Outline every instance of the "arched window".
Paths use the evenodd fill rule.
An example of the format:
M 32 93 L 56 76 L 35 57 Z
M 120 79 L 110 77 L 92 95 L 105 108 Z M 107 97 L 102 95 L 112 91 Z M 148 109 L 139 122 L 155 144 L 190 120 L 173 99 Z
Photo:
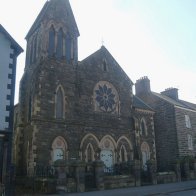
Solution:
M 82 138 L 80 146 L 81 151 L 80 156 L 81 160 L 85 161 L 86 162 L 91 161 L 95 161 L 93 160 L 98 159 L 99 155 L 98 150 L 99 141 L 96 137 L 95 135 L 89 133 L 89 134 L 86 135 Z
M 103 162 L 105 166 L 104 172 L 112 172 L 113 165 L 116 163 L 116 152 L 115 154 L 116 148 L 117 146 L 115 141 L 111 136 L 107 135 L 106 135 L 101 139 L 100 144 L 99 146 L 101 150 L 100 153 L 100 158 Z
M 124 145 L 122 145 L 120 151 L 120 158 L 121 162 L 126 162 L 127 160 L 126 150 Z
M 150 149 L 149 145 L 145 142 L 143 142 L 141 146 L 142 160 L 143 169 L 146 170 L 147 170 L 147 165 L 146 164 L 149 159 L 150 161 Z
M 30 95 L 29 100 L 28 113 L 28 121 L 31 121 L 32 109 L 32 99 Z
M 68 34 L 67 36 L 66 34 L 66 41 L 65 42 L 66 46 L 65 47 L 66 53 L 65 56 L 66 54 L 66 59 L 68 63 L 70 62 L 71 58 L 71 39 Z
M 71 53 L 71 59 L 74 59 L 74 41 L 75 40 L 71 39 L 71 49 L 70 47 Z
M 52 161 L 55 162 L 57 160 L 63 160 L 67 159 L 66 155 L 67 149 L 67 144 L 64 139 L 60 136 L 59 136 L 55 138 L 52 144 Z
M 92 162 L 94 160 L 93 157 L 94 152 L 93 148 L 91 144 L 90 143 L 87 147 L 87 149 L 86 158 L 87 162 Z
M 147 135 L 147 128 L 145 119 L 143 118 L 141 121 L 140 125 L 141 135 Z
M 33 48 L 34 49 L 33 56 L 33 62 L 36 62 L 37 48 L 37 34 L 35 38 L 34 37 Z
M 49 43 L 48 50 L 49 56 L 54 56 L 55 50 L 55 30 L 53 26 L 52 25 L 49 31 Z
M 34 63 L 33 62 L 33 42 L 32 40 L 30 47 L 30 64 Z
M 58 59 L 62 58 L 63 54 L 63 32 L 61 28 L 58 33 L 57 40 L 57 45 L 56 54 Z
M 61 87 L 59 87 L 56 93 L 56 109 L 55 107 L 56 111 L 55 110 L 56 114 L 56 118 L 58 119 L 62 119 L 64 116 L 64 96 L 63 91 Z

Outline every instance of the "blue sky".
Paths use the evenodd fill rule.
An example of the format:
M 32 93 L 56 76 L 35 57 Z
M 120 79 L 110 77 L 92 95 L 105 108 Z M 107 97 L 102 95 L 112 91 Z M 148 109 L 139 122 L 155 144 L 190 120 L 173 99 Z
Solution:
M 194 0 L 70 0 L 75 17 L 80 31 L 79 44 L 79 60 L 81 60 L 100 48 L 103 40 L 105 46 L 111 53 L 134 83 L 141 77 L 148 76 L 151 82 L 151 89 L 156 92 L 160 92 L 169 87 L 177 87 L 179 90 L 179 98 L 196 103 L 196 38 L 195 40 L 196 32 L 196 1 Z M 45 0 L 20 0 L 16 1 L 10 0 L 5 0 L 0 7 L 0 22 L 22 47 L 26 50 L 26 42 L 24 38 L 45 2 Z M 19 81 L 23 73 L 25 60 L 25 52 L 18 58 L 17 76 L 16 97 L 16 103 L 18 99 L 18 88 Z

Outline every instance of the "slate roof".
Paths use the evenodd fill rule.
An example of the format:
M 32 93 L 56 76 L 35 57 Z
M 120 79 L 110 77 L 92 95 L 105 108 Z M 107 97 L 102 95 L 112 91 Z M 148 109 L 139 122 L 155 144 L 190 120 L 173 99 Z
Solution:
M 111 64 L 117 66 L 119 69 L 124 75 L 127 80 L 130 81 L 130 82 L 133 86 L 134 83 L 132 81 L 124 71 L 122 68 L 111 54 L 106 48 L 105 46 L 101 46 L 101 48 L 90 55 L 81 61 L 79 65 L 83 66 L 81 65 L 85 64 L 92 63 L 95 58 L 99 58 L 99 56 L 105 57 L 107 60 L 107 57 L 111 59 L 112 60 Z M 101 58 L 100 60 L 102 60 Z
M 145 103 L 138 97 L 134 95 L 133 98 L 133 107 L 146 110 L 154 111 L 150 106 Z
M 195 104 L 185 101 L 178 99 L 179 100 L 175 100 L 165 95 L 159 93 L 153 92 L 152 93 L 152 94 L 166 101 L 167 102 L 171 103 L 170 104 L 182 107 L 188 109 L 196 110 L 196 104 Z
M 11 42 L 11 46 L 13 47 L 15 51 L 17 56 L 22 52 L 23 52 L 23 49 L 22 48 L 13 38 L 5 29 L 0 23 L 0 32 Z
M 61 7 L 64 7 L 68 13 L 68 17 L 70 18 L 66 18 L 66 22 L 67 20 L 69 24 L 69 29 L 72 33 L 76 33 L 77 36 L 79 36 L 79 31 L 75 20 L 74 15 L 72 11 L 71 6 L 69 2 L 69 0 L 50 0 L 46 2 L 43 7 L 36 19 L 26 36 L 25 38 L 28 39 L 28 38 L 40 25 L 45 16 L 46 15 L 47 15 L 48 10 L 51 9 L 55 11 L 52 7 L 55 3 L 60 3 L 62 4 Z M 57 15 L 59 14 L 58 12 Z

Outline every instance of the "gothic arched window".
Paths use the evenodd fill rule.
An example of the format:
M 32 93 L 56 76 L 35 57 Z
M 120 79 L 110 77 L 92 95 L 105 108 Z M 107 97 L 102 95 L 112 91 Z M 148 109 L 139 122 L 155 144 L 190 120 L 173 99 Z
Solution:
M 121 162 L 125 162 L 127 159 L 126 154 L 126 150 L 124 145 L 121 146 L 120 154 Z
M 65 49 L 66 47 L 66 55 L 65 53 L 66 57 L 67 62 L 70 62 L 71 58 L 71 39 L 67 34 L 65 44 L 66 44 Z
M 34 39 L 33 46 L 33 51 L 34 49 L 33 56 L 33 62 L 37 61 L 36 60 L 37 50 L 37 35 Z
M 33 42 L 32 40 L 30 47 L 30 64 L 34 63 L 33 62 Z
M 67 144 L 63 137 L 59 136 L 55 138 L 52 144 L 52 161 L 55 162 L 57 160 L 66 160 L 67 158 Z
M 72 39 L 71 41 L 70 48 L 71 52 L 70 50 L 71 55 L 71 59 L 74 59 L 74 40 Z
M 140 125 L 141 134 L 143 135 L 147 135 L 147 128 L 146 123 L 144 119 L 142 119 Z
M 49 56 L 53 56 L 55 52 L 55 30 L 53 26 L 52 25 L 49 31 L 49 43 L 48 50 Z
M 148 144 L 149 143 L 143 142 L 141 146 L 142 160 L 143 169 L 146 170 L 147 170 L 147 164 L 146 164 L 149 159 L 150 161 L 150 148 Z
M 87 148 L 87 162 L 92 162 L 93 160 L 93 148 L 91 144 L 89 144 Z
M 60 58 L 58 59 L 62 58 L 63 54 L 63 32 L 61 28 L 58 33 L 57 40 L 57 47 L 56 52 L 57 58 Z
M 63 91 L 61 87 L 59 87 L 56 93 L 56 109 L 55 107 L 56 111 L 55 111 L 56 113 L 56 118 L 61 119 L 64 117 L 64 96 Z
M 32 99 L 30 95 L 29 99 L 28 112 L 28 121 L 31 121 L 32 107 Z

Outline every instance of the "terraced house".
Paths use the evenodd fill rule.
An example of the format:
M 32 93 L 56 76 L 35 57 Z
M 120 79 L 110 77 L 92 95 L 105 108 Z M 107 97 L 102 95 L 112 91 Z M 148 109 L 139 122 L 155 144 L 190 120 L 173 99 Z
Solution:
M 177 160 L 181 159 L 184 157 L 195 157 L 196 153 L 196 104 L 195 104 L 179 99 L 178 93 L 178 89 L 174 88 L 169 88 L 162 92 L 158 93 L 151 91 L 150 85 L 150 81 L 147 77 L 143 77 L 137 81 L 135 85 L 136 89 L 136 95 L 140 97 L 144 101 L 154 109 L 155 113 L 154 120 L 155 124 L 156 146 L 157 157 L 158 167 L 159 171 L 165 171 L 172 170 L 173 163 Z
M 14 99 L 15 91 L 15 82 L 16 72 L 17 56 L 24 50 L 20 46 L 12 37 L 0 23 L 0 186 L 6 183 L 10 177 L 11 157 L 11 146 L 12 142 L 13 124 Z

